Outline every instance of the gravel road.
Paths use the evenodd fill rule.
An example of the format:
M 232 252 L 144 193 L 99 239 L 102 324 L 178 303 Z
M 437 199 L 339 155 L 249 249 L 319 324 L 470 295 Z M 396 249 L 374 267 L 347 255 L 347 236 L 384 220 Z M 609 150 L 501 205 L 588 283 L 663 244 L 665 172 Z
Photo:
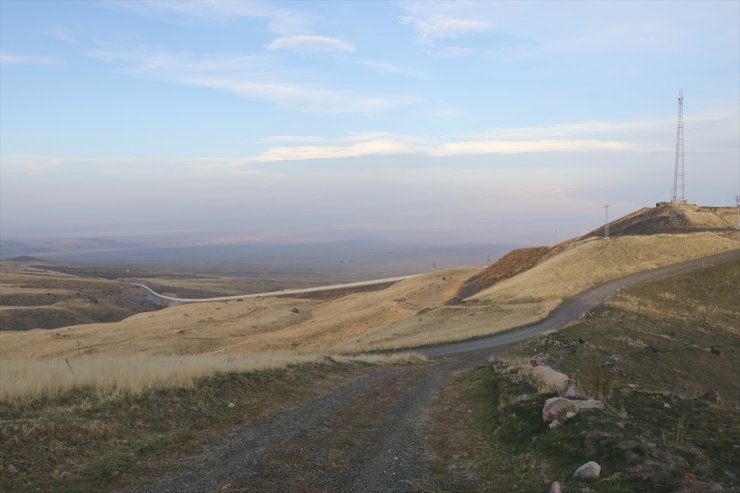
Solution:
M 492 352 L 547 331 L 563 327 L 603 301 L 608 295 L 624 287 L 651 279 L 685 272 L 740 256 L 740 250 L 717 255 L 636 274 L 595 287 L 568 301 L 547 320 L 533 326 L 482 339 L 421 349 L 433 360 L 429 364 L 389 370 L 380 370 L 345 387 L 264 421 L 235 428 L 210 445 L 196 457 L 184 460 L 168 474 L 149 485 L 132 491 L 145 492 L 213 492 L 217 491 L 266 492 L 320 491 L 335 492 L 412 492 L 436 490 L 426 470 L 428 459 L 421 430 L 420 422 L 440 386 L 455 372 L 482 364 Z

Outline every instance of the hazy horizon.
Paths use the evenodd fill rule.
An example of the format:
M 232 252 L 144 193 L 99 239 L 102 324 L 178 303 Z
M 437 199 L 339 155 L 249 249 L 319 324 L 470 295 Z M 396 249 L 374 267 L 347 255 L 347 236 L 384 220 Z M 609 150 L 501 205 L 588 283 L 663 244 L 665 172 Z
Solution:
M 740 2 L 644 2 L 269 2 L 201 1 L 30 2 L 0 1 L 0 235 L 1 239 L 56 237 L 113 237 L 190 234 L 230 238 L 278 238 L 299 242 L 364 238 L 438 244 L 492 243 L 545 244 L 584 234 L 603 223 L 605 203 L 612 218 L 670 199 L 673 180 L 677 91 L 684 91 L 686 198 L 691 203 L 729 207 L 740 190 Z

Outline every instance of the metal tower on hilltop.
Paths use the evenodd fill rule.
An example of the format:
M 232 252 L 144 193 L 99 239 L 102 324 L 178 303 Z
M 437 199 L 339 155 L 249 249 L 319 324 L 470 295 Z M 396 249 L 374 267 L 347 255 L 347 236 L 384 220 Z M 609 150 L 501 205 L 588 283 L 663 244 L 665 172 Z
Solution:
M 681 204 L 685 203 L 684 172 L 684 135 L 683 112 L 683 95 L 681 89 L 678 94 L 678 109 L 677 128 L 676 149 L 675 160 L 674 183 L 671 204 Z

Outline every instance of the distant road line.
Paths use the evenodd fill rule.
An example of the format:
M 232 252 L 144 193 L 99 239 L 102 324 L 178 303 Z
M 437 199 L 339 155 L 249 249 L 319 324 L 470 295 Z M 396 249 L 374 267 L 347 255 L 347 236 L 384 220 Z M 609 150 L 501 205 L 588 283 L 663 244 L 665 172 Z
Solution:
M 280 296 L 318 292 L 377 285 L 380 284 L 393 283 L 417 277 L 423 274 L 410 275 L 341 284 L 297 289 L 291 289 L 261 293 L 204 298 L 183 298 L 164 295 L 155 291 L 149 287 L 140 283 L 126 282 L 127 284 L 145 289 L 154 296 L 161 299 L 173 302 L 182 303 L 198 303 L 226 301 L 253 298 L 273 297 Z

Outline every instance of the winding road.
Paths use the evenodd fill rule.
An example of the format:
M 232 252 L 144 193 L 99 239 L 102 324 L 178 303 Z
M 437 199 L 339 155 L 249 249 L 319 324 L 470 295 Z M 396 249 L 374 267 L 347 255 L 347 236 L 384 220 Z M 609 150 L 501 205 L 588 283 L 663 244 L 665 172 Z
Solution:
M 604 301 L 609 295 L 622 288 L 646 281 L 714 265 L 740 257 L 740 249 L 634 274 L 593 287 L 564 303 L 545 320 L 534 325 L 479 339 L 418 349 L 433 360 L 431 364 L 393 369 L 382 369 L 345 387 L 259 422 L 250 422 L 234 429 L 204 449 L 198 456 L 185 459 L 172 471 L 154 482 L 133 491 L 147 492 L 286 491 L 373 492 L 406 492 L 441 491 L 427 472 L 427 465 L 432 461 L 425 435 L 425 420 L 438 390 L 457 371 L 483 364 L 491 353 L 534 336 L 564 327 Z
M 421 274 L 410 275 L 340 284 L 297 289 L 289 289 L 269 292 L 204 298 L 183 298 L 164 295 L 155 291 L 146 285 L 140 283 L 126 282 L 126 284 L 144 289 L 158 299 L 181 304 L 215 302 L 256 298 L 272 297 L 310 293 L 379 285 L 389 283 L 393 283 L 420 276 Z

